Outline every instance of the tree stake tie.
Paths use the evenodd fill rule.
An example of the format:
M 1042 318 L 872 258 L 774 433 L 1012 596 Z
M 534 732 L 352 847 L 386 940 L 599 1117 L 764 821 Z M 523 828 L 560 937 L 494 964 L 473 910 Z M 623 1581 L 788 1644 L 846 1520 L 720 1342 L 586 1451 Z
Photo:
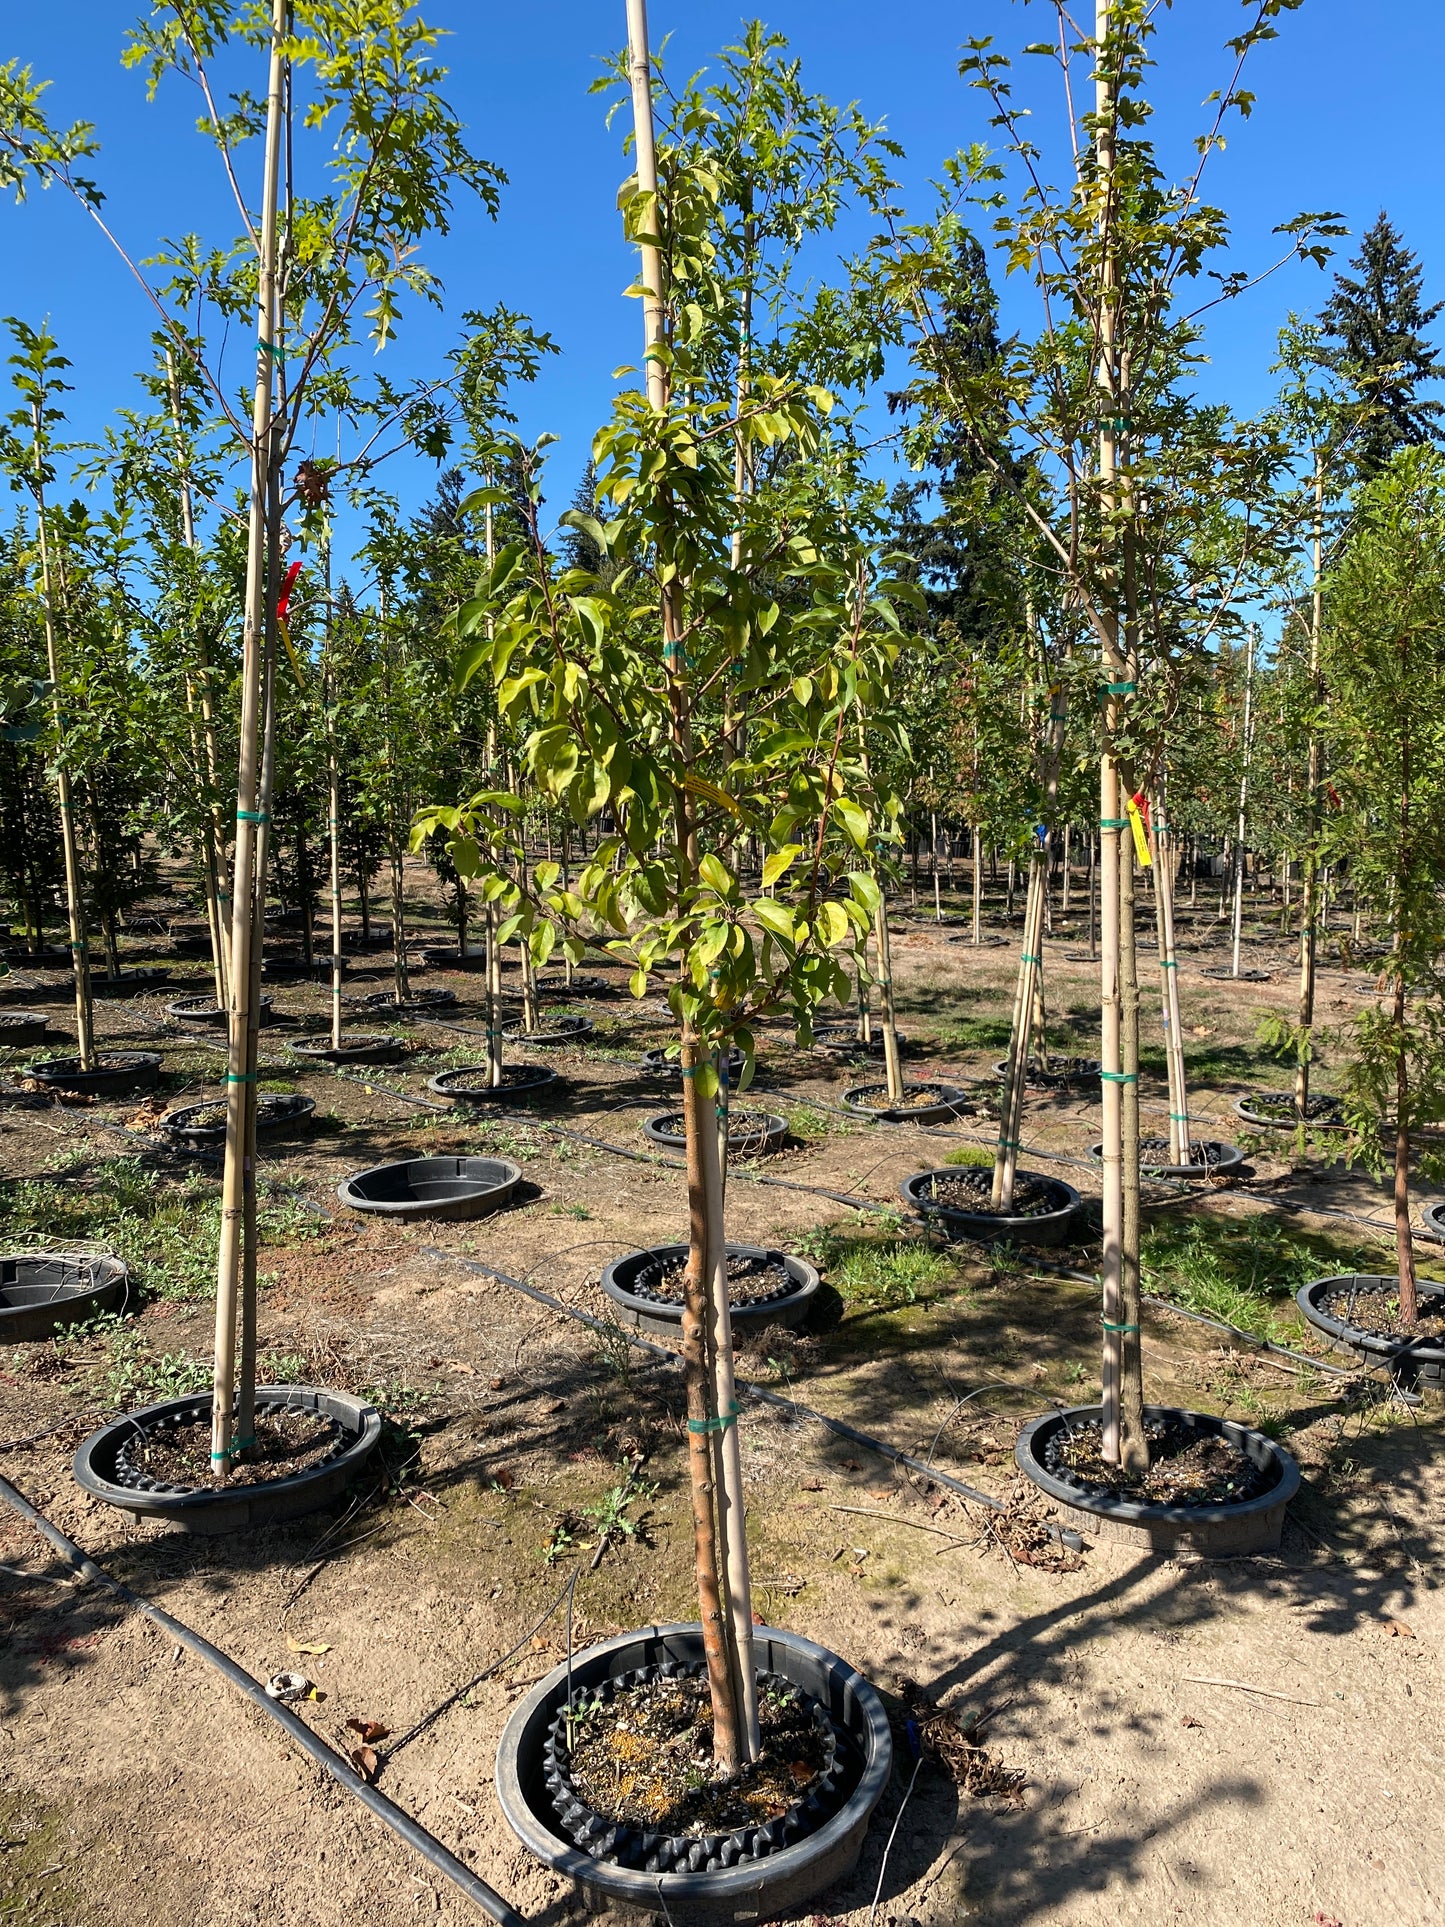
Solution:
M 1101 1316 L 1100 1323 L 1105 1332 L 1126 1334 L 1131 1332 L 1136 1333 L 1140 1332 L 1141 1326 L 1137 1323 L 1122 1323 L 1111 1321 Z
M 227 1072 L 226 1078 L 227 1084 L 243 1084 L 256 1082 L 259 1073 L 253 1070 L 247 1072 L 239 1073 Z
M 1100 818 L 1099 823 L 1100 829 L 1107 832 L 1123 830 L 1129 826 L 1129 818 Z
M 701 1434 L 721 1433 L 736 1424 L 742 1410 L 734 1399 L 727 1413 L 699 1420 L 690 1418 L 687 1422 L 687 1428 L 690 1433 Z
M 1099 1074 L 1102 1080 L 1121 1084 L 1138 1083 L 1138 1072 L 1101 1070 Z
M 268 813 L 260 811 L 237 810 L 235 819 L 239 822 L 246 822 L 258 825 L 268 823 L 270 819 Z

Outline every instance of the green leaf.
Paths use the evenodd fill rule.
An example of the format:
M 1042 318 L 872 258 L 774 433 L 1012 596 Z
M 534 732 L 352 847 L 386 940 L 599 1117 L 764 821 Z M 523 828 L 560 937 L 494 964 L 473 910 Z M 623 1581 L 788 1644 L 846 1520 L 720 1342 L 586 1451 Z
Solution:
M 796 923 L 793 911 L 786 906 L 769 899 L 759 899 L 751 906 L 753 914 L 765 930 L 782 939 L 791 943 L 796 941 Z
M 764 861 L 761 880 L 764 887 L 769 887 L 776 883 L 792 866 L 803 851 L 803 845 L 795 843 L 791 843 L 770 854 Z
M 832 811 L 852 844 L 859 852 L 865 852 L 867 848 L 869 821 L 866 813 L 848 798 L 837 798 L 832 805 Z
M 870 917 L 876 916 L 882 901 L 882 892 L 875 879 L 867 873 L 856 872 L 849 875 L 848 881 L 850 890 L 854 898 L 864 909 Z
M 716 855 L 709 853 L 700 858 L 699 871 L 704 881 L 715 893 L 724 898 L 729 898 L 735 891 L 734 879 L 728 869 Z

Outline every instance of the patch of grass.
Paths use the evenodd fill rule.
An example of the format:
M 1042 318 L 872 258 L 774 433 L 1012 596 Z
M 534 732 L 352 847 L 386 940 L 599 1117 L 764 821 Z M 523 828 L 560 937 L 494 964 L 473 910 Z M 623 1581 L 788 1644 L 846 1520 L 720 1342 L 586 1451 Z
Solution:
M 952 1019 L 939 1026 L 936 1034 L 939 1043 L 947 1049 L 966 1050 L 1007 1049 L 1011 1034 L 1011 1017 L 1005 1014 L 997 1018 L 968 1017 Z
M 1145 1232 L 1141 1254 L 1143 1289 L 1188 1309 L 1214 1317 L 1260 1337 L 1281 1341 L 1293 1329 L 1287 1308 L 1299 1286 L 1341 1265 L 1341 1257 L 1324 1240 L 1304 1238 L 1261 1216 L 1238 1220 L 1204 1217 L 1157 1223 Z
M 830 1284 L 848 1304 L 863 1307 L 893 1308 L 917 1302 L 920 1297 L 931 1294 L 951 1281 L 952 1270 L 946 1258 L 927 1244 L 895 1237 L 880 1238 L 844 1237 L 824 1229 L 799 1242 L 797 1247 L 824 1267 Z
M 991 1168 L 994 1162 L 995 1152 L 991 1149 L 981 1145 L 972 1145 L 964 1144 L 956 1147 L 947 1154 L 943 1161 L 945 1165 L 975 1168 Z
M 151 1296 L 188 1300 L 204 1299 L 214 1291 L 219 1233 L 219 1198 L 214 1180 L 195 1175 L 176 1180 L 148 1168 L 139 1157 L 122 1157 L 58 1169 L 53 1180 L 31 1180 L 0 1189 L 7 1239 L 16 1244 L 66 1246 L 103 1245 L 129 1264 L 134 1282 Z M 287 1244 L 324 1235 L 327 1225 L 286 1194 L 278 1191 L 260 1205 L 259 1228 L 264 1244 Z
M 98 1370 L 98 1387 L 108 1402 L 122 1411 L 210 1389 L 214 1380 L 212 1363 L 184 1352 L 157 1353 L 135 1325 L 126 1325 L 106 1335 L 105 1353 Z

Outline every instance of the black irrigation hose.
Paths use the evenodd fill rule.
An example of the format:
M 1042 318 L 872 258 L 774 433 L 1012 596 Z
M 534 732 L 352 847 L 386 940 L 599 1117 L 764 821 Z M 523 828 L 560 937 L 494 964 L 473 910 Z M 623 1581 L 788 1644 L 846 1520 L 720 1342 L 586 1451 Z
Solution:
M 288 1707 L 268 1697 L 261 1683 L 201 1635 L 102 1570 L 0 1475 L 0 1500 L 29 1524 L 87 1581 L 134 1608 L 218 1672 L 259 1710 L 281 1727 L 308 1756 L 501 1927 L 525 1927 L 524 1919 L 485 1882 L 412 1817 L 367 1782 Z
M 1002 1514 L 1007 1509 L 1001 1501 L 940 1471 L 936 1466 L 833 1417 L 751 1381 L 737 1379 L 737 1387 L 743 1393 L 803 1419 L 815 1422 L 841 1438 L 919 1473 L 970 1502 Z M 678 1354 L 637 1334 L 578 1309 L 542 1289 L 515 1278 L 486 1263 L 435 1247 L 423 1246 L 424 1255 L 492 1279 L 611 1338 L 617 1336 L 674 1369 L 682 1364 Z M 1083 1540 L 1073 1531 L 1043 1522 L 1048 1533 L 1070 1550 L 1081 1550 Z

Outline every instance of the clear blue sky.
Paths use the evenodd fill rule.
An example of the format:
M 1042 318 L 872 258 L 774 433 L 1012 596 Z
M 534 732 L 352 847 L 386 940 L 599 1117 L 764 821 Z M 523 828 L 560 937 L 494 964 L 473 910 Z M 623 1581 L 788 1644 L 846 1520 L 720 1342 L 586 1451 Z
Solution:
M 424 16 L 448 28 L 449 94 L 469 125 L 475 150 L 502 165 L 510 179 L 495 225 L 468 210 L 435 258 L 447 285 L 447 314 L 408 322 L 395 354 L 400 371 L 435 367 L 462 309 L 506 300 L 555 336 L 562 350 L 524 406 L 524 430 L 558 432 L 551 510 L 562 508 L 611 393 L 610 370 L 637 355 L 637 306 L 620 297 L 633 272 L 615 217 L 615 188 L 624 169 L 617 135 L 604 131 L 602 103 L 586 93 L 600 56 L 624 39 L 624 0 L 426 0 Z M 1445 249 L 1440 248 L 1439 77 L 1445 66 L 1445 11 L 1436 0 L 1308 0 L 1249 68 L 1258 103 L 1252 122 L 1232 125 L 1229 150 L 1211 164 L 1211 193 L 1234 223 L 1237 265 L 1257 269 L 1271 258 L 1270 227 L 1302 209 L 1339 208 L 1356 236 L 1384 206 L 1425 261 L 1427 295 L 1445 294 Z M 49 5 L 8 8 L 0 59 L 15 55 L 55 82 L 47 101 L 54 118 L 94 120 L 104 149 L 96 170 L 109 196 L 108 211 L 137 253 L 192 226 L 217 240 L 233 231 L 210 153 L 190 128 L 195 107 L 178 86 L 148 106 L 140 79 L 117 59 L 132 6 L 112 0 L 49 0 Z M 954 147 L 985 136 L 982 101 L 957 78 L 958 47 L 970 35 L 992 33 L 1010 47 L 1046 33 L 1045 9 L 996 0 L 778 0 L 762 17 L 791 38 L 810 86 L 884 120 L 908 153 L 901 172 L 910 212 L 926 210 L 928 181 Z M 75 425 L 93 433 L 111 409 L 134 400 L 133 372 L 145 360 L 149 313 L 96 231 L 54 191 L 0 210 L 8 245 L 3 311 L 49 322 L 75 364 Z M 1205 94 L 1227 77 L 1219 46 L 1247 17 L 1237 0 L 1178 0 L 1158 39 L 1160 66 L 1151 84 L 1165 166 L 1182 173 Z M 1267 398 L 1274 335 L 1288 309 L 1318 310 L 1327 277 L 1296 267 L 1226 311 L 1212 325 L 1203 388 L 1245 412 Z M 653 41 L 672 33 L 671 70 L 686 72 L 735 35 L 744 12 L 718 0 L 651 0 Z M 430 469 L 390 480 L 411 503 L 428 492 Z M 1027 326 L 1032 316 L 1005 291 L 1005 319 Z

